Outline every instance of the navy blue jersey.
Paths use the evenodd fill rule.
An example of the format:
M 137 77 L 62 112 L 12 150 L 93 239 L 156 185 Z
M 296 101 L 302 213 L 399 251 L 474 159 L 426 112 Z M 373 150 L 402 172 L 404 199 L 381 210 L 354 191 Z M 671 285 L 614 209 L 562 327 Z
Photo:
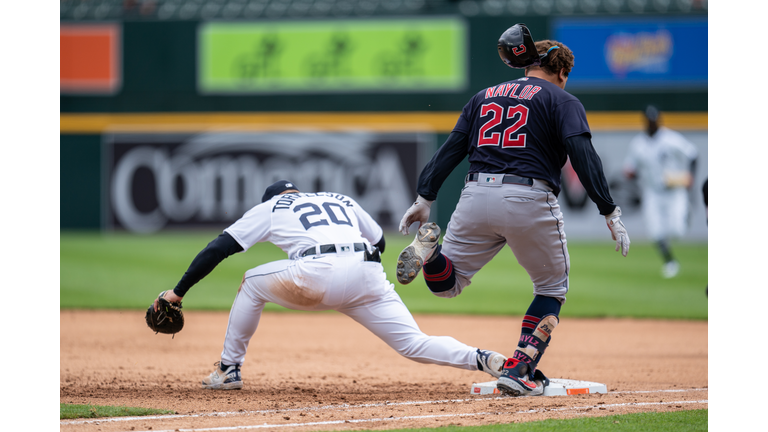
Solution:
M 560 191 L 560 174 L 567 157 L 565 142 L 567 138 L 584 134 L 591 137 L 584 107 L 578 99 L 549 81 L 534 77 L 524 77 L 487 88 L 477 93 L 465 106 L 453 131 L 467 135 L 470 172 L 505 173 L 534 178 L 547 181 L 556 191 Z

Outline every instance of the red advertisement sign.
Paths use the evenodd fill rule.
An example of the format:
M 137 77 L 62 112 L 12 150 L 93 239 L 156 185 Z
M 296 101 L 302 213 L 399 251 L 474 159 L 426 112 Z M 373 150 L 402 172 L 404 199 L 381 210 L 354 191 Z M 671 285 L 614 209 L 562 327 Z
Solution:
M 81 25 L 60 25 L 60 93 L 114 94 L 119 90 L 121 83 L 121 30 L 118 24 Z

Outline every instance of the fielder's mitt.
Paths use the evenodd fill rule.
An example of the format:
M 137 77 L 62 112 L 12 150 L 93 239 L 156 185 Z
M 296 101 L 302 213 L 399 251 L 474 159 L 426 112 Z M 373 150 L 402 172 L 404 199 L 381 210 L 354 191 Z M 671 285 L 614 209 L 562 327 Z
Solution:
M 184 327 L 184 317 L 181 310 L 182 306 L 181 302 L 171 302 L 164 298 L 165 290 L 158 296 L 158 310 L 154 311 L 154 303 L 148 308 L 145 319 L 148 327 L 157 333 L 172 334 L 178 333 Z

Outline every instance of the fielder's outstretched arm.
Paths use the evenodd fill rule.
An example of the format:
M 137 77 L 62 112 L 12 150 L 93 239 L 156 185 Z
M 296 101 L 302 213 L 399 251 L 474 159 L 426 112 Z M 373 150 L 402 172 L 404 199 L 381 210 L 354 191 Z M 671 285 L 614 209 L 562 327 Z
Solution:
M 181 279 L 173 290 L 173 293 L 182 298 L 189 289 L 207 275 L 222 261 L 226 258 L 238 252 L 243 251 L 243 247 L 234 240 L 228 233 L 224 232 L 206 246 L 194 259 Z

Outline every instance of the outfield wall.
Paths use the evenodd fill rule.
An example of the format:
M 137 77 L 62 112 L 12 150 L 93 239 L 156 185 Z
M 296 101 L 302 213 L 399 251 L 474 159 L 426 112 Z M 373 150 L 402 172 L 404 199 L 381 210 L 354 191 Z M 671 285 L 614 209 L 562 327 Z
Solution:
M 401 216 L 415 197 L 416 180 L 424 165 L 447 136 L 458 113 L 428 114 L 421 113 L 337 114 L 212 114 L 62 116 L 61 163 L 61 228 L 121 230 L 144 233 L 167 229 L 223 229 L 257 202 L 267 184 L 282 178 L 291 179 L 305 191 L 329 190 L 347 194 L 359 201 L 386 229 L 395 229 Z M 640 131 L 641 118 L 638 113 L 588 113 L 595 147 L 601 157 L 614 200 L 623 208 L 625 221 L 634 239 L 645 239 L 645 228 L 640 213 L 640 198 L 636 185 L 623 178 L 621 168 L 631 138 Z M 706 116 L 694 113 L 668 113 L 666 122 L 696 143 L 700 156 L 692 201 L 691 228 L 686 239 L 701 240 L 708 238 L 700 187 L 706 177 L 708 162 Z M 604 239 L 607 233 L 600 215 L 566 165 L 560 198 L 569 239 Z M 465 160 L 446 181 L 434 206 L 433 218 L 445 227 L 458 198 L 469 163 Z M 297 115 L 312 127 L 299 131 L 290 126 Z
M 567 88 L 583 102 L 612 187 L 636 238 L 643 238 L 644 226 L 636 219 L 636 199 L 616 168 L 630 136 L 641 129 L 640 111 L 650 102 L 660 107 L 669 126 L 692 135 L 706 159 L 707 103 L 706 47 L 699 36 L 707 31 L 707 13 L 692 11 L 688 14 L 603 15 L 563 17 L 529 14 L 523 16 L 439 14 L 321 19 L 175 20 L 61 21 L 60 222 L 61 229 L 125 229 L 137 232 L 153 232 L 160 229 L 223 228 L 259 198 L 259 190 L 278 177 L 291 177 L 306 190 L 334 189 L 359 199 L 387 229 L 393 229 L 414 195 L 419 170 L 450 133 L 463 106 L 477 90 L 524 75 L 502 64 L 495 49 L 500 32 L 523 18 L 537 39 L 558 38 L 575 49 L 576 63 Z M 561 194 L 569 237 L 604 239 L 602 223 L 574 186 Z M 434 208 L 434 217 L 444 227 L 458 199 L 468 165 L 465 160 L 445 182 Z M 695 196 L 690 239 L 707 238 L 700 196 Z M 696 189 L 706 176 L 706 161 L 700 161 Z

